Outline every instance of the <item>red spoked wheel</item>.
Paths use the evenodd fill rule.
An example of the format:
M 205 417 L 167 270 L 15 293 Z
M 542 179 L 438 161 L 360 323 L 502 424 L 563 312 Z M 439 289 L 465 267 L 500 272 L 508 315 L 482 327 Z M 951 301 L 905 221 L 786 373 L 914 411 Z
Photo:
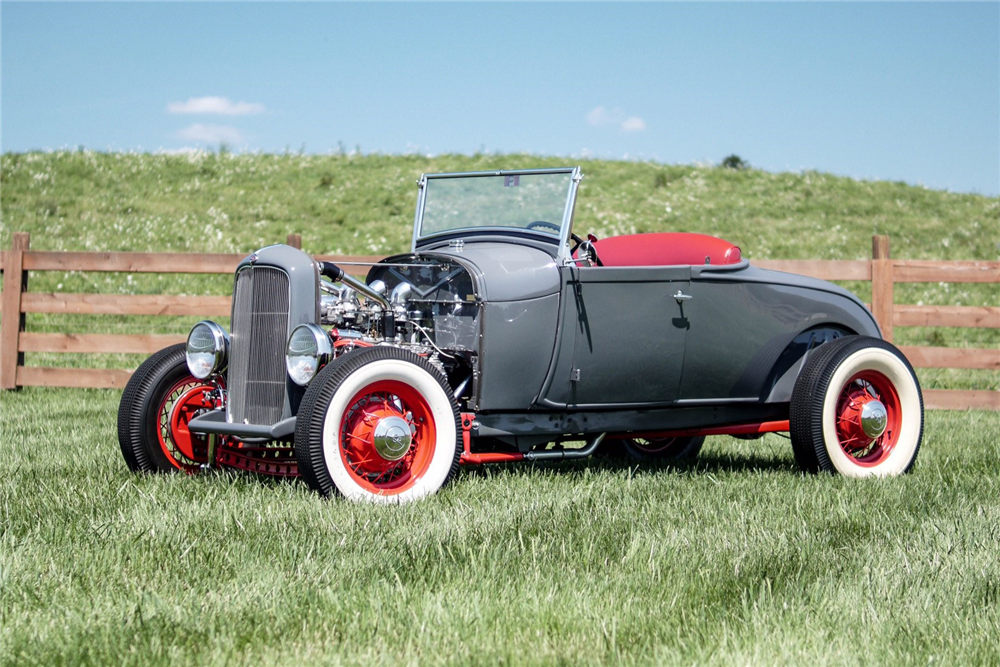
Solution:
M 353 350 L 335 358 L 313 379 L 303 397 L 296 420 L 295 453 L 302 479 L 325 496 L 338 493 L 350 499 L 380 502 L 408 502 L 435 492 L 450 480 L 457 471 L 462 450 L 458 406 L 445 377 L 425 359 L 409 351 L 387 346 L 377 346 Z
M 214 407 L 211 397 L 214 387 L 204 384 L 192 377 L 186 377 L 177 382 L 166 392 L 157 412 L 158 429 L 157 434 L 160 446 L 169 463 L 181 470 L 188 472 L 196 472 L 202 464 L 207 463 L 208 453 L 208 440 L 205 435 L 193 433 L 188 428 L 189 422 L 199 414 Z
M 860 336 L 846 336 L 821 345 L 806 361 L 793 389 L 790 411 L 791 439 L 797 462 L 807 471 L 825 470 L 852 477 L 887 476 L 905 473 L 913 467 L 922 440 L 923 406 L 921 391 L 915 373 L 903 354 L 890 343 L 880 339 Z
M 431 409 L 426 399 L 409 385 L 393 380 L 384 380 L 365 387 L 350 400 L 341 419 L 340 450 L 344 463 L 358 484 L 374 493 L 393 494 L 411 488 L 415 481 L 421 478 L 428 468 L 437 436 Z
M 842 450 L 858 466 L 875 466 L 884 461 L 890 456 L 899 436 L 901 413 L 900 399 L 892 384 L 886 376 L 876 371 L 864 371 L 851 378 L 843 388 L 836 409 L 836 435 Z

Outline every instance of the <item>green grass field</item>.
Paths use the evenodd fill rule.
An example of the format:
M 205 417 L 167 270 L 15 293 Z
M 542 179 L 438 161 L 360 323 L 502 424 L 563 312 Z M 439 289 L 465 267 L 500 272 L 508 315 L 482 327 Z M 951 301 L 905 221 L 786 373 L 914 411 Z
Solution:
M 798 473 L 787 441 L 773 434 L 755 442 L 712 437 L 695 465 L 642 465 L 615 459 L 466 468 L 444 492 L 409 507 L 373 507 L 321 500 L 299 482 L 276 482 L 242 474 L 140 477 L 128 473 L 117 446 L 115 423 L 120 391 L 28 389 L 0 394 L 0 662 L 4 665 L 320 665 L 475 664 L 505 665 L 808 664 L 1000 665 L 1000 413 L 928 412 L 923 447 L 914 473 L 898 479 L 862 482 Z M 31 231 L 34 249 L 245 252 L 300 232 L 309 252 L 371 254 L 407 249 L 418 176 L 423 172 L 563 165 L 569 160 L 525 156 L 345 156 L 205 154 L 178 156 L 82 152 L 6 154 L 0 157 L 0 246 L 8 248 L 12 231 Z M 753 258 L 867 258 L 873 233 L 890 234 L 896 258 L 1000 259 L 1000 199 L 811 172 L 776 174 L 692 166 L 586 160 L 576 225 L 601 237 L 636 231 L 694 231 L 724 236 Z M 33 291 L 225 294 L 232 284 L 228 277 L 50 273 L 31 276 Z M 195 318 L 29 315 L 29 331 L 185 333 Z M 896 302 L 1000 306 L 996 285 L 899 285 Z M 1000 346 L 1000 330 L 910 329 L 895 331 L 903 345 Z M 1000 372 L 920 370 L 923 387 L 999 389 Z M 28 354 L 28 364 L 136 366 L 138 356 Z M 864 285 L 848 285 L 867 299 Z
M 315 665 L 482 664 L 500 665 L 809 664 L 997 665 L 1000 636 L 1000 413 L 928 413 L 923 449 L 914 472 L 902 478 L 861 482 L 797 472 L 786 440 L 770 435 L 756 442 L 711 438 L 696 466 L 635 466 L 624 460 L 590 460 L 569 464 L 527 464 L 462 470 L 451 486 L 425 501 L 402 507 L 376 507 L 321 500 L 299 482 L 275 482 L 241 474 L 139 477 L 128 474 L 117 447 L 114 420 L 119 391 L 30 389 L 3 395 L 0 494 L 2 505 L 2 663 L 9 665 Z

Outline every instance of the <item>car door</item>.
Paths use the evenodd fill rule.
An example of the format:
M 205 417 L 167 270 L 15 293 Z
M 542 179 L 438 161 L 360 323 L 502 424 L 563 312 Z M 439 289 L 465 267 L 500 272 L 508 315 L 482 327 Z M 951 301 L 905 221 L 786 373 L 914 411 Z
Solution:
M 561 324 L 553 363 L 540 402 L 548 407 L 599 408 L 651 406 L 672 403 L 677 398 L 689 325 L 682 306 L 690 281 L 690 266 L 670 266 L 666 267 L 563 267 L 564 277 L 561 294 Z

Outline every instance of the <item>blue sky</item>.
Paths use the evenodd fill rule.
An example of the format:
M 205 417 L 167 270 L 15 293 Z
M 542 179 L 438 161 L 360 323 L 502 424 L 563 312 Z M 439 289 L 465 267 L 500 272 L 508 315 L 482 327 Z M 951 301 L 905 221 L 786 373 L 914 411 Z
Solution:
M 364 153 L 527 152 L 546 155 L 647 159 L 668 163 L 717 162 L 732 152 L 769 171 L 813 169 L 862 178 L 882 178 L 965 192 L 1000 195 L 1000 3 L 665 4 L 529 3 L 492 4 L 22 3 L 0 2 L 2 40 L 0 146 L 5 151 L 66 148 L 172 150 L 225 143 L 236 150 L 324 152 L 359 146 Z

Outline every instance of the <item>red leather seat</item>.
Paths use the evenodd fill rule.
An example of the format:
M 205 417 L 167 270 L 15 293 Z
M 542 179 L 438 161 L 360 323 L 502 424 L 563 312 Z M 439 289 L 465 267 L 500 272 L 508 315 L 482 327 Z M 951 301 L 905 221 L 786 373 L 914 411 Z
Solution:
M 656 266 L 679 265 L 719 265 L 734 264 L 742 261 L 740 248 L 725 240 L 708 235 L 692 233 L 648 233 L 611 237 L 594 242 L 594 246 L 604 266 Z

